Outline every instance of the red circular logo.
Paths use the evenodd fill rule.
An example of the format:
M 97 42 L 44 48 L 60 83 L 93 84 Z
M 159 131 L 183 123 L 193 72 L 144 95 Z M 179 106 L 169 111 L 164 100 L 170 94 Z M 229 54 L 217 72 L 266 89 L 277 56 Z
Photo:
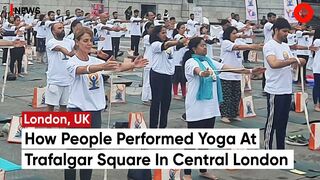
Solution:
M 294 16 L 298 22 L 299 21 L 301 23 L 306 23 L 310 21 L 313 17 L 314 13 L 314 11 L 310 5 L 311 4 L 305 3 L 300 3 L 302 4 L 299 4 L 295 7 L 294 12 Z

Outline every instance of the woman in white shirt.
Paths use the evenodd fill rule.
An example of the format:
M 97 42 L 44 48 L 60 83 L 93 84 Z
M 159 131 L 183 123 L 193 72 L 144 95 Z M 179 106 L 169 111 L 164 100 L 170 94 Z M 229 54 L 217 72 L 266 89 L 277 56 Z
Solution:
M 172 84 L 171 80 L 175 68 L 173 60 L 169 58 L 172 54 L 173 50 L 171 48 L 175 46 L 180 44 L 184 44 L 187 40 L 184 38 L 177 41 L 167 41 L 167 33 L 166 29 L 162 26 L 155 26 L 154 29 L 150 35 L 150 49 L 152 54 L 152 58 L 150 74 L 150 81 L 152 96 L 152 100 L 150 110 L 150 128 L 166 128 L 167 124 L 168 112 L 170 107 L 171 99 Z M 160 111 L 160 123 L 159 120 L 159 109 Z
M 314 78 L 313 95 L 314 107 L 315 111 L 320 112 L 320 50 L 316 50 L 314 55 L 313 70 Z M 320 28 L 318 28 L 315 30 L 314 37 L 313 46 L 316 47 L 320 47 Z
M 224 102 L 220 106 L 221 114 L 222 118 L 221 119 L 223 122 L 230 123 L 230 119 L 237 120 L 242 120 L 238 118 L 239 110 L 239 106 L 241 95 L 241 83 L 242 75 L 236 74 L 229 72 L 223 72 L 220 76 L 222 84 L 223 93 L 225 98 L 224 97 Z M 240 52 L 242 50 L 262 50 L 263 45 L 255 44 L 247 45 L 241 41 L 235 42 L 238 36 L 237 34 L 238 32 L 237 28 L 231 26 L 226 29 L 223 34 L 223 40 L 221 44 L 221 55 L 222 63 L 227 65 L 231 65 L 237 68 L 243 68 L 242 62 L 242 58 Z
M 183 69 L 181 65 L 183 56 L 188 49 L 182 44 L 182 45 L 177 46 L 174 48 L 173 57 L 175 68 L 174 74 L 172 79 L 173 79 L 173 89 L 174 97 L 172 98 L 179 100 L 184 99 L 186 96 L 186 79 L 184 75 Z M 181 22 L 179 22 L 174 30 L 173 34 L 174 40 L 179 40 L 183 38 L 187 38 L 185 36 L 186 28 L 185 23 Z M 178 89 L 179 83 L 181 87 L 182 97 L 178 96 Z
M 68 104 L 68 108 L 70 112 L 79 112 L 83 111 L 90 112 L 91 116 L 91 128 L 101 128 L 101 112 L 105 107 L 106 103 L 105 98 L 105 93 L 102 75 L 101 71 L 105 70 L 118 71 L 125 71 L 133 68 L 137 68 L 144 67 L 147 62 L 145 59 L 137 58 L 134 62 L 130 63 L 117 63 L 115 60 L 114 62 L 112 57 L 106 62 L 96 58 L 88 55 L 90 52 L 93 45 L 93 33 L 91 29 L 85 27 L 75 32 L 75 33 L 76 49 L 75 55 L 68 62 L 67 69 L 70 75 L 73 79 L 71 86 L 70 94 Z M 65 169 L 65 180 L 76 179 L 76 169 Z M 81 169 L 80 171 L 81 179 L 91 180 L 92 169 Z
M 142 100 L 144 104 L 150 105 L 150 101 L 152 100 L 151 90 L 150 83 L 150 73 L 152 57 L 151 58 L 150 43 L 149 41 L 150 35 L 154 27 L 153 23 L 152 22 L 148 22 L 145 26 L 145 30 L 143 33 L 143 42 L 145 50 L 144 53 L 144 58 L 148 60 L 149 62 L 149 63 L 145 68 L 144 66 L 143 79 L 143 83 L 141 100 Z
M 223 102 L 223 98 L 222 87 L 219 76 L 218 72 L 222 70 L 226 70 L 230 69 L 230 72 L 237 73 L 243 73 L 248 74 L 252 72 L 257 73 L 262 73 L 264 70 L 264 68 L 248 69 L 242 68 L 238 70 L 231 70 L 238 67 L 235 67 L 217 62 L 206 56 L 207 52 L 207 45 L 203 38 L 197 37 L 190 40 L 188 47 L 190 49 L 186 53 L 184 57 L 185 62 L 183 64 L 185 71 L 185 75 L 188 81 L 188 86 L 186 99 L 185 103 L 186 113 L 186 120 L 188 128 L 214 128 L 215 118 L 220 115 L 219 104 Z M 213 180 L 218 179 L 210 173 L 208 173 L 206 169 L 201 169 L 199 175 Z M 192 180 L 191 173 L 191 169 L 184 169 L 184 180 Z

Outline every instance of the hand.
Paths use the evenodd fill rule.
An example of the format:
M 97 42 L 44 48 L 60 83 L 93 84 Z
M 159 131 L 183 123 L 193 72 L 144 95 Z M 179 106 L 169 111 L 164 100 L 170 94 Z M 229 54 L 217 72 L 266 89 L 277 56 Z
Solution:
M 252 73 L 255 74 L 260 74 L 265 72 L 266 68 L 262 67 L 259 67 L 252 69 Z
M 25 41 L 21 41 L 18 39 L 14 41 L 13 42 L 13 46 L 16 47 L 22 47 L 27 44 L 26 43 Z
M 299 58 L 300 62 L 299 66 L 304 66 L 306 64 L 306 60 L 303 58 Z
M 262 50 L 264 45 L 265 44 L 255 44 L 253 45 L 255 50 Z
M 99 50 L 96 52 L 97 56 L 98 57 L 102 59 L 107 60 L 109 56 L 109 55 L 100 50 Z
M 255 39 L 256 37 L 256 35 L 251 35 L 250 38 Z
M 115 61 L 113 56 L 111 56 L 106 63 L 103 64 L 103 70 L 107 70 L 116 71 L 119 67 L 119 66 L 118 62 Z
M 213 74 L 213 71 L 208 68 L 207 69 L 206 71 L 202 71 L 201 76 L 200 75 L 200 72 L 199 75 L 200 77 L 209 77 L 210 76 Z
M 99 37 L 99 41 L 104 41 L 106 39 L 103 37 Z
M 139 56 L 133 61 L 134 64 L 134 68 L 140 68 L 144 67 L 148 64 L 148 60 L 142 57 L 143 56 Z
M 318 51 L 319 49 L 319 47 L 311 46 L 308 48 L 312 51 Z

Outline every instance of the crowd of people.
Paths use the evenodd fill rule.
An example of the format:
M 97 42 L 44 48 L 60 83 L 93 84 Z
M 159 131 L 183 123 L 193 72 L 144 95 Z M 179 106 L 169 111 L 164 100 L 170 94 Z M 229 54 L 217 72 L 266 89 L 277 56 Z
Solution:
M 268 117 L 265 125 L 264 140 L 264 148 L 272 149 L 273 133 L 276 132 L 276 149 L 285 149 L 285 139 L 292 94 L 292 68 L 298 66 L 304 66 L 303 77 L 307 77 L 305 66 L 310 56 L 314 59 L 313 70 L 315 83 L 313 89 L 314 110 L 320 112 L 320 28 L 313 29 L 304 24 L 292 25 L 285 19 L 277 16 L 272 12 L 267 14 L 267 20 L 261 21 L 261 25 L 253 25 L 251 21 L 241 22 L 238 14 L 232 13 L 230 18 L 221 21 L 222 31 L 214 37 L 210 32 L 210 24 L 197 22 L 193 13 L 187 22 L 176 22 L 176 17 L 169 17 L 168 12 L 163 18 L 153 12 L 148 12 L 142 18 L 139 10 L 126 9 L 126 20 L 119 19 L 118 12 L 112 12 L 112 20 L 109 13 L 102 13 L 98 18 L 77 8 L 73 17 L 68 9 L 63 16 L 59 10 L 33 16 L 29 14 L 9 16 L 5 13 L 1 13 L 0 26 L 2 36 L 4 40 L 0 41 L 0 46 L 9 45 L 15 46 L 10 51 L 3 49 L 2 62 L 5 66 L 7 53 L 11 53 L 10 71 L 23 78 L 21 70 L 23 55 L 25 51 L 25 46 L 31 45 L 33 35 L 37 53 L 37 62 L 47 63 L 47 84 L 45 96 L 48 111 L 54 111 L 54 107 L 59 107 L 59 111 L 90 111 L 92 116 L 92 128 L 101 128 L 101 111 L 106 107 L 105 93 L 102 75 L 103 71 L 125 71 L 135 68 L 143 68 L 143 83 L 141 100 L 146 104 L 150 104 L 149 128 L 167 128 L 168 116 L 173 93 L 173 99 L 185 101 L 185 113 L 181 116 L 186 122 L 188 128 L 214 128 L 216 117 L 221 117 L 222 122 L 242 121 L 239 117 L 239 105 L 241 97 L 241 84 L 242 74 L 263 74 L 263 90 L 267 99 L 267 111 Z M 243 63 L 248 61 L 248 55 L 251 50 L 263 52 L 264 66 L 251 69 L 244 68 Z M 129 30 L 131 45 L 127 55 L 133 60 L 125 63 L 121 63 L 116 59 L 123 54 L 119 47 L 121 39 Z M 264 39 L 264 44 L 254 44 L 254 29 L 263 27 Z M 220 59 L 214 59 L 213 53 L 213 44 L 220 44 Z M 80 170 L 81 179 L 91 179 L 92 170 Z M 75 179 L 76 170 L 65 170 L 65 179 Z M 204 170 L 200 170 L 200 175 L 212 179 L 217 179 L 214 175 Z M 190 170 L 186 169 L 184 179 L 188 180 L 192 179 Z M 140 39 L 143 43 L 144 53 L 139 51 Z M 178 95 L 179 85 L 183 96 Z M 16 61 L 18 66 L 17 71 L 14 69 Z

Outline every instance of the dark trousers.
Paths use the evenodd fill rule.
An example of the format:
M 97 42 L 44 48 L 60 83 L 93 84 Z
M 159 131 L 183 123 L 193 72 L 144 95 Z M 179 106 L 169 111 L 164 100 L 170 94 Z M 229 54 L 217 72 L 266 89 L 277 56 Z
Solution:
M 239 106 L 241 98 L 241 81 L 239 80 L 221 80 L 224 101 L 220 104 L 221 117 L 234 118 L 236 118 L 239 114 Z
M 27 44 L 30 45 L 31 45 L 31 35 L 32 29 L 27 29 Z
M 305 55 L 297 55 L 298 58 L 302 58 L 306 60 L 306 63 L 303 67 L 303 72 L 304 82 L 306 82 L 306 66 L 309 59 L 309 56 Z M 301 82 L 300 67 L 299 70 L 298 82 Z
M 264 92 L 264 88 L 266 83 L 265 73 L 263 73 L 262 82 L 262 89 Z
M 313 94 L 313 100 L 315 105 L 319 103 L 320 103 L 320 74 L 315 73 L 314 75 L 314 79 Z
M 137 36 L 131 35 L 131 50 L 135 51 L 134 52 L 134 56 L 138 56 L 139 55 L 138 50 L 139 52 L 139 48 L 140 36 Z
M 171 95 L 172 88 L 171 75 L 157 73 L 151 69 L 150 72 L 150 83 L 152 96 L 152 100 L 150 110 L 150 128 L 166 128 L 167 125 L 168 113 L 170 107 L 171 99 L 172 93 Z M 160 111 L 160 124 L 159 121 L 159 109 Z
M 275 130 L 276 132 L 276 139 L 277 149 L 285 149 L 285 144 L 286 130 L 289 117 L 289 113 L 291 104 L 292 94 L 276 95 L 267 93 L 267 111 L 268 117 L 265 125 L 264 136 L 264 145 L 265 149 L 272 149 L 273 136 L 274 132 Z
M 243 51 L 244 62 L 247 62 L 248 61 L 248 57 L 250 50 L 245 50 L 247 51 Z
M 113 54 L 116 59 L 117 56 L 119 51 L 120 41 L 120 37 L 112 37 L 112 48 Z
M 6 63 L 7 59 L 8 52 L 8 48 L 3 48 L 3 54 L 2 59 L 2 63 Z
M 91 115 L 91 128 L 101 128 L 101 111 L 89 111 Z M 65 180 L 76 180 L 76 169 L 66 169 L 65 168 L 64 173 Z M 92 169 L 80 169 L 80 180 L 90 180 L 92 175 Z M 69 108 L 68 111 L 71 112 L 83 112 L 78 108 Z
M 33 31 L 33 36 L 34 42 L 34 46 L 36 46 L 37 42 L 36 44 L 37 38 L 36 39 L 37 31 Z
M 17 60 L 18 69 L 18 73 L 21 73 L 22 67 L 22 63 L 23 57 L 25 50 L 25 48 L 23 47 L 18 47 L 10 49 L 10 69 L 11 73 L 15 73 L 14 70 L 14 65 Z
M 211 129 L 214 128 L 215 121 L 215 117 L 211 118 L 198 121 L 190 122 L 186 122 L 188 123 L 187 125 L 189 129 L 196 128 L 207 128 Z M 191 169 L 185 169 L 184 172 L 185 175 L 191 175 Z M 205 169 L 200 169 L 201 174 L 202 173 L 207 172 L 207 170 Z

